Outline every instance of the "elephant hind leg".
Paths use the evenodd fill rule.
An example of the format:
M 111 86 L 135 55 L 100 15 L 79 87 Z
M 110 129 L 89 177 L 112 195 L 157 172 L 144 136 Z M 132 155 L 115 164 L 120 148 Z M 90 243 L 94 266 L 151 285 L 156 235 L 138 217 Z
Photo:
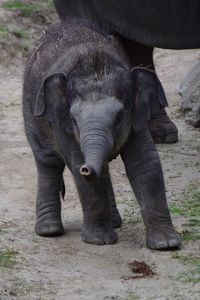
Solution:
M 153 140 L 155 144 L 162 143 L 176 143 L 178 140 L 178 131 L 175 125 L 168 116 L 164 108 L 158 113 L 159 114 L 154 115 L 148 123 L 148 127 L 151 134 Z

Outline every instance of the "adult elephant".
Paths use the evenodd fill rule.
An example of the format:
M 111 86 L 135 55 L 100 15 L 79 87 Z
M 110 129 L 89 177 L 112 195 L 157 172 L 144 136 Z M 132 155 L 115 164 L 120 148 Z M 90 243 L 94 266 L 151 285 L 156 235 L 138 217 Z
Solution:
M 153 53 L 153 47 L 172 49 L 179 49 L 200 48 L 200 0 L 171 0 L 165 1 L 155 0 L 151 1 L 147 0 L 54 0 L 57 11 L 61 20 L 65 20 L 70 18 L 77 19 L 89 22 L 102 29 L 107 33 L 116 35 L 119 39 L 132 65 L 145 65 L 154 70 Z M 163 108 L 159 114 L 155 115 L 149 123 L 149 128 L 155 142 L 172 143 L 177 141 L 178 137 L 178 133 L 175 126 L 168 116 Z

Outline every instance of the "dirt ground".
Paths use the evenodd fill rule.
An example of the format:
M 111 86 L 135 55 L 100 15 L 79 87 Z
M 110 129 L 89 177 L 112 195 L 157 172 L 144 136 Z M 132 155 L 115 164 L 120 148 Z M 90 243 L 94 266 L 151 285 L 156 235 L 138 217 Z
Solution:
M 165 179 L 167 196 L 174 224 L 183 239 L 183 245 L 180 251 L 153 251 L 146 248 L 144 226 L 141 219 L 139 209 L 127 178 L 120 158 L 110 164 L 110 168 L 119 209 L 123 218 L 123 227 L 118 230 L 119 240 L 116 245 L 98 246 L 86 244 L 81 241 L 80 234 L 82 223 L 82 213 L 73 180 L 68 170 L 65 171 L 66 183 L 66 196 L 62 206 L 63 221 L 66 231 L 64 236 L 57 238 L 44 238 L 36 236 L 34 232 L 36 184 L 36 170 L 32 154 L 24 133 L 21 106 L 22 77 L 27 50 L 42 30 L 56 17 L 51 4 L 42 8 L 34 7 L 27 13 L 26 9 L 4 6 L 8 1 L 0 0 L 0 175 L 0 300 L 16 299 L 25 300 L 80 300 L 135 300 L 139 299 L 144 300 L 156 299 L 163 300 L 171 299 L 196 300 L 200 299 L 200 131 L 185 124 L 179 110 L 180 106 L 180 100 L 177 92 L 180 82 L 188 67 L 200 50 L 177 51 L 156 49 L 155 56 L 157 71 L 167 94 L 170 105 L 168 110 L 179 130 L 179 143 L 172 145 L 161 145 L 157 147 L 161 158 Z M 143 261 L 152 269 L 151 276 L 142 278 L 134 278 L 130 265 L 134 260 Z

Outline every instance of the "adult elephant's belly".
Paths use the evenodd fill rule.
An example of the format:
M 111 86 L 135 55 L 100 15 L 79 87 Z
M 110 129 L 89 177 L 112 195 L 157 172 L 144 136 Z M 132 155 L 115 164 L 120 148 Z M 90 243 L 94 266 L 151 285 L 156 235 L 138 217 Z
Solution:
M 105 30 L 109 32 L 118 32 L 123 36 L 148 46 L 173 49 L 177 49 L 200 48 L 200 0 L 172 0 L 164 1 L 156 0 L 152 1 L 146 0 L 64 0 L 54 0 L 59 15 L 62 20 L 69 18 L 90 19 L 104 27 Z

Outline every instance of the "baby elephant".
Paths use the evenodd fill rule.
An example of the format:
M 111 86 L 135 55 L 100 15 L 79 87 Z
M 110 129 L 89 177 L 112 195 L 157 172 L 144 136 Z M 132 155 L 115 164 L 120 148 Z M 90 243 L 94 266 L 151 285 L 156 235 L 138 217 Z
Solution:
M 117 243 L 117 235 L 114 229 L 121 226 L 121 218 L 116 207 L 112 186 L 108 169 L 108 162 L 120 154 L 124 163 L 128 178 L 140 205 L 147 235 L 147 247 L 154 249 L 172 248 L 180 246 L 180 240 L 173 227 L 166 201 L 162 170 L 158 155 L 148 131 L 147 122 L 151 115 L 158 112 L 161 107 L 166 105 L 166 99 L 161 85 L 155 73 L 145 68 L 136 67 L 131 70 L 122 51 L 117 43 L 102 33 L 76 21 L 59 25 L 54 25 L 50 27 L 41 39 L 28 61 L 24 79 L 23 102 L 23 110 L 26 133 L 34 154 L 38 173 L 38 183 L 36 213 L 36 234 L 43 236 L 57 236 L 63 234 L 64 230 L 61 219 L 61 213 L 60 192 L 63 180 L 62 178 L 65 165 L 70 169 L 74 177 L 82 205 L 84 222 L 81 235 L 84 242 L 101 245 Z

